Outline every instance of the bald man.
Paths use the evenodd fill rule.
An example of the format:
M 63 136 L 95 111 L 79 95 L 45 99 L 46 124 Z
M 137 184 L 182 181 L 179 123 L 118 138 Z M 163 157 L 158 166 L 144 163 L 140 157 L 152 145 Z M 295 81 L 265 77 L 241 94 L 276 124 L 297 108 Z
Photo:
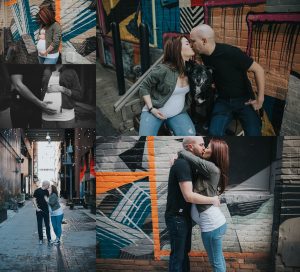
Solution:
M 190 34 L 191 44 L 194 51 L 200 55 L 205 65 L 213 68 L 213 76 L 217 91 L 217 98 L 213 110 L 209 130 L 209 134 L 215 136 L 223 136 L 227 127 L 233 118 L 238 118 L 240 121 L 246 136 L 261 136 L 261 121 L 257 111 L 262 107 L 264 100 L 265 77 L 263 68 L 251 58 L 238 48 L 227 44 L 216 43 L 214 30 L 208 25 L 202 24 L 192 29 Z M 247 72 L 253 72 L 255 77 L 258 92 L 255 98 L 251 84 L 247 76 Z
M 209 197 L 193 192 L 193 181 L 195 181 L 197 177 L 197 173 L 192 168 L 188 161 L 182 158 L 178 158 L 171 167 L 169 175 L 168 186 L 167 200 L 165 216 L 165 221 L 168 229 L 171 248 L 169 263 L 169 271 L 176 272 L 190 272 L 190 266 L 188 253 L 191 251 L 191 242 L 192 222 L 190 214 L 191 210 L 191 203 L 198 204 L 211 204 L 216 206 L 220 205 L 218 197 Z M 205 149 L 203 137 L 198 136 L 190 136 L 183 139 L 183 148 L 196 155 L 201 157 L 203 154 Z

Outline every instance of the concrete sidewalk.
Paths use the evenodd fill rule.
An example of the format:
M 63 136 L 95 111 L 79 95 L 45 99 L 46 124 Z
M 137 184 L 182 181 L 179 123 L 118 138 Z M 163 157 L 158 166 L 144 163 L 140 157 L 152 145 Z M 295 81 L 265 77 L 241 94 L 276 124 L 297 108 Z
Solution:
M 86 214 L 87 210 L 77 207 L 72 210 L 64 206 L 64 221 L 61 241 L 61 246 L 48 246 L 44 227 L 44 245 L 39 245 L 37 226 L 37 222 L 35 214 L 35 210 L 31 201 L 26 201 L 25 206 L 19 209 L 17 213 L 9 210 L 9 215 L 7 220 L 0 224 L 0 239 L 1 243 L 0 252 L 0 271 L 19 272 L 32 271 L 41 272 L 45 271 L 50 272 L 58 271 L 67 272 L 79 272 L 84 271 L 91 272 L 95 272 L 95 248 L 96 244 L 95 231 L 95 220 Z M 55 235 L 51 226 L 51 233 L 52 239 L 55 239 Z

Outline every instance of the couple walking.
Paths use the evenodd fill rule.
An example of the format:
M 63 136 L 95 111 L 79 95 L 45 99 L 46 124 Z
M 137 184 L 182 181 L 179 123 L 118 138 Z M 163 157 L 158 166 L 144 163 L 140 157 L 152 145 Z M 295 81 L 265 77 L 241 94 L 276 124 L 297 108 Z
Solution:
M 208 116 L 209 130 L 209 135 L 216 136 L 223 136 L 230 122 L 236 118 L 240 121 L 246 136 L 261 136 L 261 121 L 257 111 L 262 108 L 264 100 L 265 77 L 263 68 L 250 57 L 243 52 L 239 48 L 229 45 L 216 42 L 214 30 L 209 26 L 204 23 L 192 29 L 189 39 L 183 35 L 167 40 L 164 47 L 164 55 L 162 63 L 154 67 L 148 75 L 142 82 L 140 86 L 139 93 L 145 104 L 142 110 L 139 132 L 140 136 L 150 136 L 157 135 L 162 124 L 164 124 L 177 136 L 191 136 L 196 134 L 195 127 L 188 113 L 187 113 L 191 105 L 192 99 L 188 75 L 186 71 L 185 62 L 193 59 L 196 54 L 200 57 L 205 65 L 213 70 L 213 79 L 217 92 L 217 97 L 214 103 L 211 116 Z M 253 72 L 257 86 L 257 95 L 256 98 L 246 72 Z M 199 82 L 204 79 L 197 79 Z
M 168 192 L 165 219 L 169 234 L 171 249 L 169 264 L 169 272 L 190 272 L 189 255 L 191 248 L 192 221 L 198 224 L 201 230 L 201 237 L 211 265 L 214 272 L 222 272 L 226 271 L 226 265 L 222 250 L 222 239 L 226 231 L 227 226 L 225 217 L 218 206 L 220 205 L 218 196 L 223 193 L 228 181 L 228 174 L 229 162 L 228 145 L 222 140 L 212 139 L 206 149 L 203 138 L 198 136 L 189 136 L 183 139 L 183 150 L 178 153 L 178 159 L 176 159 L 170 170 L 168 184 Z
M 34 197 L 33 202 L 36 209 L 37 224 L 38 226 L 39 244 L 42 245 L 43 243 L 43 221 L 44 221 L 48 243 L 48 245 L 54 244 L 59 246 L 62 232 L 63 209 L 59 203 L 58 192 L 56 186 L 52 185 L 50 186 L 50 181 L 43 181 L 42 187 L 35 190 L 33 196 Z M 51 240 L 50 227 L 49 212 L 51 216 L 51 221 L 54 232 L 56 236 L 56 240 Z

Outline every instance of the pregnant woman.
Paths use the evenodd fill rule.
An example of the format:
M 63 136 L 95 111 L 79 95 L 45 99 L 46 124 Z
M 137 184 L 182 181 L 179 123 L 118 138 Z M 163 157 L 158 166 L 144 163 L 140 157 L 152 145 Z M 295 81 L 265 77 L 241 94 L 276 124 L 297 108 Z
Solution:
M 189 161 L 194 169 L 199 170 L 199 176 L 193 190 L 198 193 L 203 195 L 212 197 L 223 193 L 227 184 L 228 178 L 229 159 L 228 146 L 223 140 L 212 139 L 201 158 L 186 150 L 192 151 L 194 147 L 194 143 L 192 137 L 184 143 L 185 150 L 179 152 L 179 157 L 183 158 Z M 219 207 L 208 205 L 200 205 L 192 204 L 191 213 L 192 218 L 200 227 L 202 240 L 214 272 L 226 272 L 226 265 L 222 249 L 222 240 L 227 228 L 226 219 Z
M 191 99 L 189 92 L 188 78 L 185 74 L 185 69 L 184 62 L 188 60 L 194 56 L 194 52 L 191 47 L 189 42 L 185 36 L 180 36 L 178 37 L 167 41 L 164 48 L 164 56 L 163 63 L 156 66 L 144 80 L 141 85 L 139 92 L 145 103 L 145 105 L 142 111 L 139 131 L 139 135 L 146 136 L 157 135 L 160 127 L 164 122 L 171 131 L 172 129 L 174 135 L 181 136 L 195 135 L 195 127 L 187 112 L 186 112 L 190 105 Z
M 40 64 L 56 64 L 59 57 L 59 48 L 61 40 L 61 27 L 59 23 L 55 19 L 55 15 L 54 11 L 47 6 L 42 6 L 37 14 L 37 18 L 40 24 L 39 34 L 38 41 L 36 46 L 38 51 L 38 56 Z
M 54 66 L 50 66 L 45 69 L 42 82 L 43 82 L 43 87 L 44 97 L 43 101 L 48 104 L 50 109 L 56 110 L 56 113 L 50 115 L 43 112 L 42 117 L 43 128 L 71 128 L 75 127 L 75 100 L 81 100 L 82 96 L 82 92 L 81 88 L 77 74 L 75 70 L 65 65 L 58 65 Z

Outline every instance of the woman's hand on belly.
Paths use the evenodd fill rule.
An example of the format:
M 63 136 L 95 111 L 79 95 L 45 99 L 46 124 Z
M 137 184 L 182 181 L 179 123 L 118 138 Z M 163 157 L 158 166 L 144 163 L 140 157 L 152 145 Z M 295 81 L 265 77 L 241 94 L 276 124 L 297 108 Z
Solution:
M 47 92 L 51 93 L 54 92 L 63 92 L 63 87 L 59 85 L 50 85 L 47 90 Z
M 154 108 L 151 110 L 151 112 L 155 117 L 159 119 L 163 120 L 167 119 L 165 117 L 158 109 Z

